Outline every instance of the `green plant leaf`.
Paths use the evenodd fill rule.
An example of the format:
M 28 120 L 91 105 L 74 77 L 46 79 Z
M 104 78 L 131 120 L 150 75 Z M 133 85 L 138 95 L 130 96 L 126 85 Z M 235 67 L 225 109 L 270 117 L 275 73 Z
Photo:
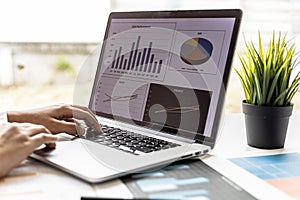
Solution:
M 245 51 L 243 55 L 239 54 L 239 58 L 241 65 L 241 70 L 235 70 L 238 75 L 242 85 L 247 103 L 269 106 L 278 106 L 289 105 L 292 99 L 300 87 L 300 74 L 298 73 L 296 77 L 291 81 L 291 75 L 293 71 L 300 63 L 299 58 L 300 52 L 296 52 L 296 44 L 291 40 L 287 40 L 287 34 L 283 34 L 279 33 L 277 37 L 275 31 L 265 49 L 260 32 L 258 32 L 258 43 L 257 47 L 253 42 L 246 42 L 244 35 L 245 47 Z

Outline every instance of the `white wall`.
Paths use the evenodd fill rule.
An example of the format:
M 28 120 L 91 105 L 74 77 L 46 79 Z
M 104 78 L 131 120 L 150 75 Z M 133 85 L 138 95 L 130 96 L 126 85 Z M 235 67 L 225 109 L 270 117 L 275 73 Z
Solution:
M 0 42 L 99 42 L 102 40 L 104 29 L 106 25 L 108 15 L 110 11 L 110 0 L 0 0 Z

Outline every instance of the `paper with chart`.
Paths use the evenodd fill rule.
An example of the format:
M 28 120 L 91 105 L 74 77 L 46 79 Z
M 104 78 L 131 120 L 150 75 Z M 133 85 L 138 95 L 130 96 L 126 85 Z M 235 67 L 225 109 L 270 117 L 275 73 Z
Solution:
M 230 161 L 261 179 L 294 198 L 300 199 L 300 153 L 286 153 L 284 154 L 279 154 L 263 156 L 246 157 L 234 158 L 230 159 Z

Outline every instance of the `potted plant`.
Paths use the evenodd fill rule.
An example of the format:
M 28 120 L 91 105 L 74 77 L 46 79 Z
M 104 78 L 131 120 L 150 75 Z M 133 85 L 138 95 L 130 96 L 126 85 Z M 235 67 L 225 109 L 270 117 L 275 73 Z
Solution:
M 243 55 L 239 55 L 241 66 L 240 70 L 235 69 L 238 75 L 244 91 L 245 99 L 242 103 L 242 107 L 245 118 L 247 141 L 249 146 L 266 149 L 270 149 L 283 148 L 284 146 L 289 119 L 292 113 L 293 105 L 291 101 L 298 90 L 300 85 L 300 72 L 296 73 L 295 68 L 298 64 L 299 55 L 296 51 L 296 45 L 291 40 L 287 41 L 286 34 L 283 35 L 279 33 L 277 37 L 275 32 L 265 49 L 259 32 L 257 46 L 252 42 L 245 42 L 245 51 Z

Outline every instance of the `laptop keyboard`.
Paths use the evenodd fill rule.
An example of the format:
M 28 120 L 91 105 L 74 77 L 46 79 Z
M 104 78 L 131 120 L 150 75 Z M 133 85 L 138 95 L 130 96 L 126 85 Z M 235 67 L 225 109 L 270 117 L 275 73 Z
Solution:
M 156 151 L 159 151 L 180 146 L 179 144 L 174 143 L 159 139 L 143 135 L 113 127 L 102 125 L 102 129 L 103 133 L 101 135 L 92 128 L 88 128 L 84 137 L 85 139 L 104 145 L 121 150 L 125 152 L 131 153 L 135 155 L 139 155 Z

